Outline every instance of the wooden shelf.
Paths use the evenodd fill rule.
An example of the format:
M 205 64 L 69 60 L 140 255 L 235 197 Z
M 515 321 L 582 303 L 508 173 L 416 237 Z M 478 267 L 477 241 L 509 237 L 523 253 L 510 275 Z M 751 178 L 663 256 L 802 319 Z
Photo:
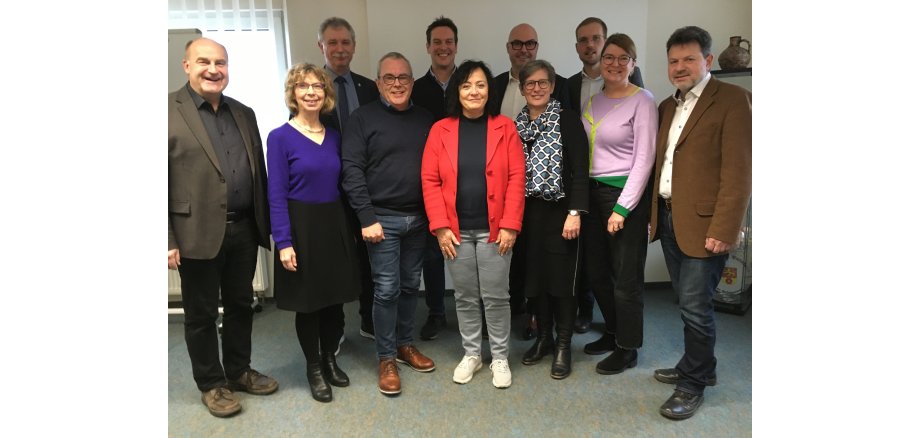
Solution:
M 747 69 L 739 70 L 726 71 L 722 70 L 712 70 L 711 73 L 712 75 L 722 77 L 729 77 L 748 76 L 752 76 L 752 68 L 745 68 Z

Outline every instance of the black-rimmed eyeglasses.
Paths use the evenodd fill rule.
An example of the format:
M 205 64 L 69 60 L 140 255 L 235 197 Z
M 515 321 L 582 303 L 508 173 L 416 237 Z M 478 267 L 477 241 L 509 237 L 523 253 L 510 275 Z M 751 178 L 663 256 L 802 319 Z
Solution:
M 546 89 L 550 86 L 550 81 L 546 79 L 539 80 L 535 80 L 525 81 L 523 85 L 525 90 L 532 90 L 537 86 L 541 89 Z
M 622 55 L 618 57 L 611 55 L 605 55 L 601 57 L 602 63 L 606 65 L 612 65 L 615 59 L 619 66 L 623 66 L 627 65 L 633 58 L 627 55 Z
M 524 47 L 529 50 L 533 50 L 537 47 L 538 43 L 536 40 L 521 41 L 519 40 L 514 40 L 508 43 L 512 49 L 516 50 L 520 50 Z
M 410 83 L 413 79 L 410 75 L 402 74 L 404 75 L 395 76 L 387 74 L 381 77 L 381 78 L 386 85 L 392 85 L 398 80 L 401 85 L 406 85 Z

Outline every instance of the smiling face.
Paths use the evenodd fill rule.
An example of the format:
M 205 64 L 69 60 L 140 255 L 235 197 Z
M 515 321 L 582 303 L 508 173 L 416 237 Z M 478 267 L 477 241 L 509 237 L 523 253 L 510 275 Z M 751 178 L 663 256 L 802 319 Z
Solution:
M 611 56 L 615 58 L 626 57 L 630 57 L 629 61 L 624 65 L 620 65 L 618 59 L 614 59 L 609 65 L 602 62 L 601 71 L 604 78 L 605 84 L 616 84 L 623 85 L 628 84 L 628 79 L 635 65 L 635 60 L 633 60 L 627 51 L 615 44 L 608 44 L 601 57 L 607 57 Z
M 323 53 L 326 65 L 340 76 L 348 71 L 355 51 L 355 42 L 347 28 L 342 26 L 338 27 L 329 26 L 322 32 L 322 40 L 318 42 L 319 47 Z
M 672 45 L 668 52 L 668 76 L 672 84 L 680 90 L 682 95 L 686 93 L 699 83 L 710 70 L 712 66 L 713 59 L 713 55 L 704 56 L 698 43 L 694 42 L 688 44 L 676 45 Z
M 311 73 L 307 73 L 302 79 L 303 80 L 294 87 L 294 95 L 298 110 L 297 113 L 317 113 L 321 111 L 326 97 L 325 86 L 324 82 L 315 75 Z M 311 85 L 306 88 L 305 85 Z
M 426 44 L 427 52 L 430 55 L 432 66 L 448 68 L 454 65 L 457 47 L 456 44 L 456 37 L 451 29 L 445 25 L 432 29 L 431 34 L 431 41 Z
M 379 65 L 379 75 L 376 82 L 380 93 L 389 104 L 401 111 L 409 108 L 409 100 L 413 86 L 413 79 L 410 65 L 406 60 L 397 58 L 384 58 Z M 408 83 L 403 84 L 399 78 L 406 78 Z M 393 80 L 392 84 L 385 83 L 389 78 Z
M 189 45 L 186 51 L 186 56 L 183 62 L 183 68 L 188 77 L 191 88 L 209 102 L 216 105 L 223 91 L 229 83 L 228 62 L 227 52 L 223 46 L 212 40 L 204 38 L 200 38 Z
M 554 90 L 554 83 L 550 81 L 548 72 L 544 69 L 539 69 L 526 78 L 522 78 L 522 92 L 529 108 L 542 111 L 547 105 Z M 547 84 L 547 88 L 541 88 L 541 84 Z M 533 89 L 527 89 L 532 85 Z
M 536 59 L 539 45 L 536 45 L 529 49 L 524 44 L 518 49 L 512 48 L 512 42 L 520 42 L 524 43 L 531 42 L 539 42 L 535 29 L 531 26 L 524 23 L 513 28 L 510 33 L 506 44 L 506 48 L 511 66 L 511 70 L 516 74 L 526 63 Z
M 468 118 L 477 118 L 483 115 L 488 98 L 488 82 L 485 74 L 482 69 L 476 68 L 464 82 L 459 85 L 459 98 L 463 114 Z
M 603 28 L 600 23 L 592 22 L 580 27 L 576 31 L 576 50 L 580 59 L 584 65 L 594 66 L 600 62 L 600 54 L 606 38 Z

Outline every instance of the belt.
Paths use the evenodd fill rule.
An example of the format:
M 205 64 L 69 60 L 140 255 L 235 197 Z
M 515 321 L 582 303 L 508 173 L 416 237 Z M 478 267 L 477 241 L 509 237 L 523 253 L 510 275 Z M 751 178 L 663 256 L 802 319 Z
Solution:
M 226 217 L 226 223 L 233 223 L 238 222 L 251 217 L 251 210 L 246 210 L 244 211 L 240 211 L 236 212 L 228 211 Z
M 672 209 L 672 200 L 668 198 L 666 198 L 659 196 L 659 204 L 665 208 L 666 210 L 671 211 Z

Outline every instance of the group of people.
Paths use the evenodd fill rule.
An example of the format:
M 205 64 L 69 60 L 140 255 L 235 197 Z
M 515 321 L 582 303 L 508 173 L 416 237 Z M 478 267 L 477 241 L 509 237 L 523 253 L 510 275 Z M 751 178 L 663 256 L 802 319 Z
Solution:
M 392 396 L 401 392 L 398 362 L 418 372 L 433 372 L 435 361 L 421 353 L 414 342 L 415 311 L 423 272 L 429 315 L 419 337 L 433 340 L 444 327 L 444 266 L 452 277 L 463 355 L 453 372 L 453 382 L 467 384 L 483 366 L 482 339 L 488 338 L 493 386 L 507 389 L 512 383 L 509 346 L 512 314 L 525 313 L 534 342 L 520 361 L 531 366 L 551 355 L 550 377 L 561 380 L 570 375 L 572 332 L 586 332 L 595 298 L 606 323 L 601 338 L 585 345 L 585 354 L 610 354 L 595 366 L 599 374 L 616 374 L 636 366 L 643 341 L 643 279 L 648 241 L 660 239 L 684 323 L 685 352 L 675 368 L 655 370 L 655 379 L 677 386 L 659 410 L 668 419 L 690 418 L 702 404 L 704 388 L 716 384 L 715 330 L 712 298 L 730 249 L 735 245 L 751 191 L 751 92 L 712 78 L 712 37 L 695 25 L 676 29 L 667 42 L 668 74 L 677 91 L 659 104 L 641 82 L 634 41 L 622 32 L 608 36 L 605 22 L 591 16 L 576 26 L 576 50 L 585 68 L 567 80 L 549 62 L 537 58 L 538 35 L 528 23 L 513 27 L 506 45 L 512 69 L 496 76 L 484 62 L 471 59 L 455 65 L 459 32 L 452 20 L 440 16 L 425 30 L 432 67 L 416 80 L 407 57 L 393 51 L 380 57 L 375 81 L 349 70 L 355 47 L 355 32 L 346 20 L 334 16 L 321 23 L 317 41 L 326 65 L 299 64 L 289 69 L 284 96 L 292 117 L 267 136 L 265 160 L 253 110 L 223 94 L 228 82 L 227 49 L 206 37 L 188 42 L 184 64 L 190 82 L 169 95 L 169 268 L 180 270 L 186 337 L 194 377 L 205 405 L 214 416 L 227 417 L 242 410 L 234 390 L 266 395 L 278 390 L 278 381 L 251 368 L 252 280 L 258 247 L 270 247 L 269 233 L 275 242 L 275 296 L 278 308 L 295 312 L 295 331 L 306 360 L 306 375 L 314 400 L 331 402 L 332 386 L 347 387 L 350 380 L 335 360 L 345 330 L 343 304 L 360 299 L 361 335 L 376 340 L 379 392 Z M 219 301 L 224 308 L 222 343 L 215 332 Z

